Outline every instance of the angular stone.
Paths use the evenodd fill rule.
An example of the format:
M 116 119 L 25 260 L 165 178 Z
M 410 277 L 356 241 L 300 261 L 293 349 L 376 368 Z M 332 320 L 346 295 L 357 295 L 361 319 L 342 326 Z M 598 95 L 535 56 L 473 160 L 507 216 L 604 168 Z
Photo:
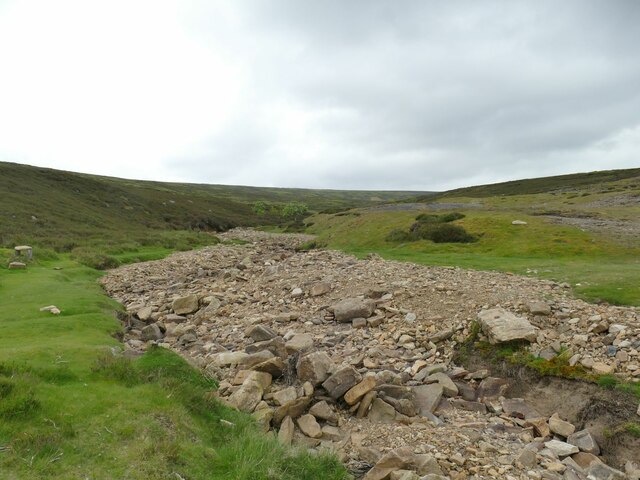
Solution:
M 532 315 L 540 315 L 547 316 L 551 314 L 551 309 L 550 305 L 544 302 L 540 301 L 531 301 L 527 303 L 527 308 Z
M 537 465 L 537 455 L 535 451 L 529 448 L 524 448 L 520 453 L 516 459 L 517 464 L 518 464 L 525 468 L 530 469 Z
M 197 295 L 192 294 L 182 297 L 176 298 L 172 303 L 172 309 L 176 315 L 181 315 L 190 314 L 196 312 L 199 308 L 199 301 Z
M 588 430 L 582 430 L 571 434 L 567 438 L 567 443 L 577 446 L 581 452 L 589 453 L 595 455 L 600 455 L 600 449 L 595 439 Z
M 376 385 L 376 380 L 374 376 L 368 375 L 370 376 L 365 377 L 361 382 L 354 386 L 345 393 L 344 398 L 347 404 L 352 405 L 356 403 L 367 393 L 373 389 Z
M 149 306 L 147 306 L 138 310 L 136 314 L 139 319 L 143 321 L 147 321 L 150 319 L 153 312 L 153 307 Z
M 310 414 L 300 416 L 297 420 L 298 426 L 302 432 L 307 436 L 313 438 L 320 438 L 322 435 L 322 430 L 320 426 L 317 422 L 314 416 Z
M 291 386 L 279 391 L 273 393 L 272 396 L 275 403 L 280 406 L 284 405 L 297 399 L 297 392 L 295 387 Z
M 448 397 L 454 397 L 458 395 L 458 388 L 450 377 L 444 373 L 440 372 L 431 375 L 425 379 L 425 384 L 439 383 L 443 388 L 444 395 Z
M 162 339 L 164 336 L 162 332 L 157 324 L 153 323 L 144 327 L 141 331 L 141 339 L 144 341 L 156 341 Z
M 556 412 L 549 419 L 548 423 L 550 430 L 554 433 L 564 437 L 568 437 L 575 432 L 575 426 L 572 424 L 561 419 Z M 575 444 L 571 442 L 567 443 Z
M 329 405 L 326 401 L 322 400 L 312 406 L 308 413 L 312 414 L 315 417 L 333 424 L 337 424 L 338 420 L 338 417 L 336 413 Z
M 271 384 L 270 375 L 260 372 L 254 372 L 254 374 L 248 376 L 239 389 L 234 392 L 228 399 L 228 403 L 237 408 L 238 410 L 249 413 L 253 412 L 255 408 L 261 400 L 266 387 L 265 383 Z M 268 379 L 264 375 L 268 375 Z
M 496 308 L 488 310 L 483 310 L 477 316 L 483 331 L 488 338 L 491 344 L 525 340 L 531 342 L 535 341 L 537 336 L 535 328 L 524 318 L 515 315 L 501 308 Z
M 246 336 L 252 339 L 256 342 L 260 342 L 272 339 L 277 337 L 277 333 L 270 328 L 263 325 L 258 324 L 248 327 L 245 331 L 245 336 Z
M 592 367 L 592 369 L 595 374 L 602 375 L 607 375 L 612 374 L 615 370 L 615 366 L 613 365 L 609 365 L 605 363 L 601 362 L 595 362 Z
M 582 452 L 571 455 L 571 459 L 584 470 L 588 469 L 593 463 L 602 463 L 600 459 L 595 455 L 590 453 Z
M 280 424 L 285 417 L 289 416 L 294 419 L 295 419 L 302 415 L 306 410 L 311 402 L 311 397 L 301 397 L 293 401 L 277 408 L 274 412 L 273 422 L 276 426 Z
M 328 293 L 331 291 L 331 287 L 330 283 L 326 282 L 319 282 L 310 287 L 309 294 L 314 297 L 320 296 Z
M 362 377 L 351 365 L 340 369 L 321 384 L 333 399 L 337 399 L 344 395 L 348 390 L 361 381 Z
M 368 417 L 372 422 L 383 423 L 394 423 L 396 415 L 396 411 L 394 407 L 380 399 L 376 397 L 373 401 L 371 405 L 371 409 L 369 410 Z
M 26 264 L 22 262 L 18 262 L 14 261 L 15 262 L 10 262 L 8 266 L 9 269 L 26 269 Z
M 371 391 L 364 396 L 360 402 L 356 415 L 357 418 L 364 418 L 368 414 L 370 406 L 371 406 L 373 401 L 377 398 L 377 392 Z
M 217 354 L 213 362 L 217 366 L 225 366 L 242 363 L 248 356 L 248 354 L 244 352 L 223 352 L 218 354 Z
M 280 426 L 280 429 L 278 433 L 278 439 L 282 444 L 287 445 L 291 445 L 295 431 L 295 425 L 290 416 L 285 417 Z
M 574 454 L 579 452 L 579 448 L 575 446 L 555 439 L 545 442 L 545 447 L 549 449 L 559 457 L 563 457 Z
M 252 415 L 256 422 L 262 429 L 263 432 L 266 433 L 270 430 L 270 426 L 273 415 L 273 408 L 259 408 L 260 403 L 256 408 Z
M 337 427 L 329 425 L 322 426 L 322 439 L 336 442 L 342 440 L 344 436 L 341 430 Z
M 527 420 L 524 424 L 525 427 L 533 427 L 538 436 L 545 438 L 550 436 L 551 434 L 548 424 L 545 418 L 533 418 Z
M 420 415 L 431 414 L 435 411 L 443 395 L 444 390 L 441 384 L 435 384 L 412 387 L 415 394 L 415 404 Z
M 336 304 L 332 307 L 336 321 L 341 323 L 348 322 L 355 318 L 367 318 L 372 315 L 375 307 L 374 301 L 357 298 L 348 298 Z
M 310 353 L 299 358 L 296 367 L 298 379 L 301 382 L 309 381 L 312 385 L 317 386 L 323 382 L 329 377 L 329 373 L 333 368 L 333 363 L 330 357 L 323 351 L 316 352 Z

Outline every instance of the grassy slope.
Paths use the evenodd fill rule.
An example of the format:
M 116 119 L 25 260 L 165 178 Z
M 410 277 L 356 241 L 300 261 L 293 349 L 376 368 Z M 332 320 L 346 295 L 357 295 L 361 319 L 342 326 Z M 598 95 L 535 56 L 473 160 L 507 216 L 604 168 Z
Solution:
M 273 438 L 261 434 L 248 416 L 223 407 L 210 396 L 214 383 L 200 375 L 176 355 L 162 349 L 153 350 L 135 362 L 114 358 L 110 351 L 119 344 L 111 335 L 119 328 L 113 312 L 117 305 L 103 294 L 96 281 L 100 273 L 64 258 L 30 266 L 26 271 L 0 270 L 0 422 L 0 479 L 49 478 L 208 479 L 253 479 L 344 478 L 344 471 L 334 459 L 285 450 Z M 64 312 L 59 316 L 39 312 L 39 307 L 55 303 Z M 149 250 L 140 253 L 150 258 L 160 256 L 166 252 Z M 220 419 L 232 422 L 235 426 L 225 426 Z M 64 270 L 53 270 L 54 264 Z
M 385 236 L 395 228 L 408 229 L 419 211 L 376 212 L 358 210 L 349 215 L 318 215 L 308 220 L 314 223 L 309 229 L 332 247 L 360 255 L 376 251 L 387 258 L 436 265 L 453 265 L 467 268 L 510 271 L 518 273 L 530 273 L 574 284 L 576 293 L 590 300 L 604 300 L 612 303 L 640 305 L 640 241 L 619 240 L 612 236 L 602 236 L 586 232 L 571 226 L 554 224 L 551 219 L 537 215 L 546 212 L 560 212 L 564 214 L 594 217 L 605 219 L 640 219 L 640 209 L 636 206 L 602 206 L 602 202 L 620 195 L 640 195 L 640 180 L 635 176 L 623 180 L 577 187 L 565 184 L 565 188 L 573 192 L 484 197 L 443 197 L 434 201 L 477 204 L 480 200 L 482 207 L 457 208 L 468 216 L 457 223 L 463 225 L 469 232 L 481 235 L 480 241 L 472 244 L 437 244 L 427 241 L 399 244 L 385 241 Z M 510 225 L 515 218 L 529 222 L 526 226 Z
M 263 221 L 252 212 L 252 204 L 258 200 L 281 203 L 296 201 L 304 202 L 313 210 L 370 205 L 377 202 L 397 200 L 416 194 L 409 192 L 364 192 L 246 187 L 235 186 L 185 184 L 138 181 L 88 175 L 0 162 L 0 191 L 2 198 L 0 205 L 0 245 L 8 246 L 18 243 L 43 243 L 49 245 L 61 236 L 67 241 L 81 242 L 107 236 L 114 237 L 119 241 L 143 238 L 149 231 L 194 229 L 217 230 L 239 225 L 252 225 Z

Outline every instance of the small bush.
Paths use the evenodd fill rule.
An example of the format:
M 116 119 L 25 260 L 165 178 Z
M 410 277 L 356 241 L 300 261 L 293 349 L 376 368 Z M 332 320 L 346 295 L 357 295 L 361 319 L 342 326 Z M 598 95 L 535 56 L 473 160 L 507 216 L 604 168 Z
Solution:
M 326 248 L 327 244 L 323 242 L 316 240 L 312 240 L 307 242 L 306 242 L 299 245 L 295 247 L 295 250 L 299 252 L 304 251 L 308 251 L 316 249 Z
M 401 229 L 397 228 L 390 231 L 384 239 L 388 242 L 403 242 L 410 241 L 411 237 L 409 233 Z
M 440 216 L 440 221 L 446 223 L 451 222 L 465 218 L 465 215 L 461 213 L 457 212 L 454 212 L 446 214 Z
M 469 234 L 464 228 L 458 225 L 444 224 L 432 229 L 430 236 L 431 240 L 436 243 L 469 243 L 474 242 L 478 239 L 473 235 Z
M 416 221 L 422 223 L 447 223 L 455 221 L 466 217 L 464 214 L 457 212 L 450 212 L 452 213 L 441 214 L 443 215 L 425 214 L 421 214 L 416 217 Z
M 421 214 L 416 217 L 416 221 L 420 222 L 421 223 L 438 223 L 439 221 L 439 217 L 438 215 L 430 214 Z

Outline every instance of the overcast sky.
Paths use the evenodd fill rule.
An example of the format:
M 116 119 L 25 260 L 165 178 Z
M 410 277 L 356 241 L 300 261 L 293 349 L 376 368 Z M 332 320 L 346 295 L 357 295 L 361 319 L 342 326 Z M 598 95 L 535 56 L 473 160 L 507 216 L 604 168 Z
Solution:
M 435 190 L 482 183 L 575 172 L 640 166 L 640 0 L 427 1 L 325 0 L 134 1 L 12 1 L 0 0 L 0 160 L 120 177 L 205 183 L 332 188 Z

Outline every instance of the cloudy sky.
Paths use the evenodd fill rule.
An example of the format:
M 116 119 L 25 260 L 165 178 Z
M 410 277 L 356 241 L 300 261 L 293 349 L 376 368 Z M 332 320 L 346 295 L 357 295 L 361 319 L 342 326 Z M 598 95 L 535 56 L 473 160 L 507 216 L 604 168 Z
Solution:
M 640 166 L 640 0 L 375 1 L 371 0 L 86 1 L 0 1 L 0 160 L 130 178 L 232 184 L 334 188 L 435 190 L 535 176 Z

